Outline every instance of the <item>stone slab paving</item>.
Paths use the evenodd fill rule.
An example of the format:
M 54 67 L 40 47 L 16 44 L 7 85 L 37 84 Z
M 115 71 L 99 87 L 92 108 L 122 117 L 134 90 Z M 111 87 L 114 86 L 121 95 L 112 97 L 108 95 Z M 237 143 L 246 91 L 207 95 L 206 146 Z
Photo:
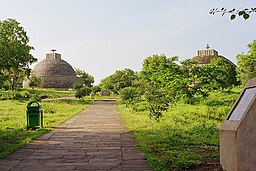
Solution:
M 67 171 L 71 170 L 86 171 L 100 170 L 141 171 L 151 170 L 146 161 L 142 152 L 138 148 L 131 134 L 127 130 L 120 118 L 115 108 L 115 101 L 97 101 L 80 113 L 59 126 L 52 131 L 33 141 L 22 148 L 11 154 L 4 159 L 0 159 L 0 171 L 59 171 Z

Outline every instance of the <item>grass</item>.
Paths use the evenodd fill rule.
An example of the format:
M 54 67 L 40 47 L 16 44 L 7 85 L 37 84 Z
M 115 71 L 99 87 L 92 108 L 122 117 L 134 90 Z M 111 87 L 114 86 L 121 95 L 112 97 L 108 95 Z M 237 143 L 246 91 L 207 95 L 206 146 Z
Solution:
M 29 101 L 8 100 L 4 100 L 0 101 L 1 104 L 0 109 L 0 158 L 4 157 L 8 154 L 23 146 L 32 140 L 38 137 L 52 129 L 52 128 L 57 126 L 66 120 L 70 118 L 86 108 L 87 104 L 92 100 L 66 99 L 64 100 L 57 100 L 49 102 L 42 102 L 43 109 L 44 125 L 43 123 L 44 128 L 42 128 L 35 130 L 26 130 L 26 106 Z
M 32 94 L 38 94 L 45 95 L 51 98 L 67 97 L 74 97 L 75 95 L 75 91 L 69 91 L 62 89 L 40 88 L 37 88 L 33 89 L 22 89 L 22 91 L 27 91 L 31 93 Z
M 34 99 L 39 100 L 47 98 L 51 98 L 70 97 L 75 97 L 75 91 L 69 91 L 53 89 L 47 89 L 43 88 L 45 89 L 19 89 L 11 91 L 12 90 L 5 91 L 4 89 L 0 89 L 0 100 L 17 100 Z
M 210 160 L 214 160 L 218 161 L 219 157 L 219 134 L 218 130 L 222 122 L 226 117 L 234 102 L 238 96 L 241 89 L 236 89 L 231 92 L 214 92 L 206 99 L 199 99 L 194 105 L 186 104 L 180 102 L 170 107 L 168 111 L 163 114 L 163 117 L 160 122 L 150 119 L 148 111 L 143 111 L 136 112 L 130 108 L 126 108 L 124 104 L 118 103 L 118 109 L 121 114 L 121 116 L 128 126 L 137 141 L 139 146 L 145 154 L 148 161 L 153 169 L 161 171 L 168 170 L 178 170 L 195 168 L 205 164 L 205 161 Z M 136 107 L 138 108 L 145 109 L 146 102 L 143 102 Z

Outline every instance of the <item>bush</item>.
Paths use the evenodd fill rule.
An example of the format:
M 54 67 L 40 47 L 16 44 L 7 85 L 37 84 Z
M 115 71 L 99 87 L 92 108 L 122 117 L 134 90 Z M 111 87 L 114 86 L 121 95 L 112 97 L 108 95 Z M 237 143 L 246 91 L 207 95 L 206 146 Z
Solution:
M 137 112 L 143 111 L 147 111 L 149 109 L 149 105 L 148 102 L 144 101 L 136 103 L 132 106 L 132 108 L 133 110 Z
M 224 102 L 219 100 L 214 99 L 211 99 L 207 100 L 203 103 L 206 104 L 208 106 L 220 106 L 224 104 Z
M 54 106 L 50 105 L 44 105 L 43 108 L 44 113 L 46 113 L 55 114 L 57 110 L 56 109 Z
M 137 91 L 136 92 L 136 88 L 132 87 L 126 87 L 122 89 L 120 93 L 121 98 L 124 103 L 125 101 L 126 106 L 134 104 L 134 102 L 138 101 L 139 97 L 139 95 Z
M 210 119 L 221 121 L 225 120 L 225 117 L 226 119 L 228 112 L 229 114 L 230 107 L 228 106 L 212 107 L 208 106 L 207 108 L 207 112 L 206 115 L 208 116 L 204 116 Z
M 20 92 L 19 93 L 21 98 L 25 98 L 26 99 L 31 97 L 32 95 L 30 92 L 26 91 L 22 91 Z
M 39 101 L 40 102 L 42 100 L 39 94 L 33 94 L 29 100 L 32 101 Z
M 82 97 L 90 95 L 91 91 L 91 88 L 87 87 L 85 87 L 78 89 L 76 92 L 75 97 L 78 98 L 82 98 Z
M 14 99 L 15 95 L 15 92 L 10 90 L 4 91 L 6 90 L 2 89 L 0 91 L 0 98 L 1 100 Z
M 4 91 L 6 90 L 2 89 L 0 91 L 0 100 L 5 100 L 10 99 L 14 100 L 25 99 L 29 99 L 32 95 L 31 93 L 27 91 L 22 91 L 10 90 Z
M 83 84 L 79 82 L 73 84 L 73 88 L 74 90 L 78 90 L 82 88 L 83 86 Z

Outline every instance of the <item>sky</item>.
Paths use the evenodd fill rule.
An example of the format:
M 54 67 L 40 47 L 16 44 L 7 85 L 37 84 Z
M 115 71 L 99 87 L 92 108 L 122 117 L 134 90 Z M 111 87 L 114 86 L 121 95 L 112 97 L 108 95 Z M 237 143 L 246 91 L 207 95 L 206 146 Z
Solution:
M 221 14 L 210 15 L 209 12 L 211 8 L 221 7 L 242 9 L 250 7 L 256 7 L 254 0 L 162 0 L 0 0 L 0 20 L 5 20 L 8 18 L 16 19 L 25 29 L 30 40 L 29 44 L 35 48 L 31 53 L 39 62 L 46 58 L 46 53 L 50 53 L 52 48 L 62 55 L 62 59 L 68 62 L 74 68 L 78 68 L 83 70 L 91 75 L 95 78 L 95 85 L 99 83 L 101 79 L 105 78 L 118 70 L 129 68 L 135 71 L 140 71 L 144 59 L 155 54 L 165 54 L 167 57 L 178 56 L 180 61 L 190 58 L 196 55 L 198 50 L 204 50 L 207 43 L 211 47 L 236 64 L 236 54 L 248 52 L 247 45 L 256 39 L 256 14 L 253 15 L 246 21 L 241 18 L 231 21 L 229 15 L 220 16 Z M 37 63 L 31 66 L 32 69 Z

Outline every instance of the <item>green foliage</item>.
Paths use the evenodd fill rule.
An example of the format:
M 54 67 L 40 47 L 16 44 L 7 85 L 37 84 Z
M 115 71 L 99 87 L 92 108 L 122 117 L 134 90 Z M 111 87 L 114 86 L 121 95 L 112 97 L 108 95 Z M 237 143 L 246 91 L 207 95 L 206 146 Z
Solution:
M 23 91 L 11 90 L 7 90 L 7 91 L 3 89 L 0 89 L 0 100 L 6 100 L 10 99 L 17 100 L 28 99 L 33 95 L 27 91 Z
M 142 79 L 145 84 L 146 97 L 149 103 L 150 113 L 151 116 L 157 116 L 155 117 L 158 121 L 162 114 L 161 112 L 167 110 L 169 104 L 174 103 L 183 98 L 187 103 L 194 103 L 195 96 L 201 96 L 205 97 L 208 95 L 205 89 L 204 83 L 201 78 L 201 68 L 197 64 L 195 60 L 190 59 L 183 61 L 180 66 L 177 64 L 178 58 L 176 57 L 168 58 L 164 55 L 154 55 L 149 57 L 144 60 L 142 71 L 140 73 Z
M 40 95 L 38 94 L 33 94 L 29 100 L 32 101 L 37 101 L 41 102 L 42 99 Z
M 19 93 L 21 98 L 26 99 L 30 98 L 32 95 L 29 91 L 20 91 Z
M 146 101 L 140 101 L 138 102 L 133 104 L 132 109 L 137 112 L 142 111 L 147 111 L 149 108 L 149 103 Z
M 90 95 L 91 91 L 91 88 L 89 87 L 85 87 L 78 89 L 76 92 L 75 96 L 76 98 L 80 98 Z
M 239 82 L 237 80 L 236 66 L 232 63 L 226 59 L 222 58 L 213 58 L 210 63 L 210 64 L 203 66 L 202 68 L 204 71 L 204 73 L 201 73 L 206 77 L 208 77 L 208 85 L 209 89 L 218 89 L 216 90 L 231 89 L 233 86 L 238 85 L 239 85 Z
M 219 128 L 222 122 L 226 117 L 233 104 L 235 99 L 239 96 L 240 89 L 235 90 L 227 92 L 223 91 L 215 91 L 209 92 L 209 96 L 206 98 L 201 98 L 198 103 L 191 105 L 192 104 L 187 104 L 182 101 L 177 102 L 175 105 L 170 106 L 168 112 L 163 112 L 161 122 L 154 122 L 148 118 L 149 110 L 134 111 L 119 102 L 118 109 L 122 117 L 127 124 L 137 141 L 139 146 L 143 151 L 153 170 L 177 170 L 188 169 L 190 170 L 200 168 L 200 165 L 208 165 L 207 161 L 218 161 L 219 157 Z M 146 101 L 137 103 L 138 107 L 142 108 L 147 105 Z
M 79 69 L 80 68 L 75 68 L 75 71 L 76 75 L 79 79 L 77 83 L 75 83 L 74 87 L 75 85 L 74 89 L 79 89 L 78 85 L 79 87 L 80 85 L 80 88 L 85 86 L 90 87 L 92 87 L 92 85 L 94 82 L 94 77 L 89 74 L 83 70 Z
M 122 89 L 120 95 L 123 102 L 125 102 L 127 106 L 133 105 L 133 104 L 139 100 L 139 95 L 137 91 L 136 92 L 136 88 L 132 87 L 126 87 Z
M 122 89 L 126 87 L 131 87 L 133 85 L 133 81 L 137 79 L 137 74 L 132 70 L 127 68 L 123 70 L 118 70 L 113 74 L 102 80 L 101 79 L 100 87 L 103 89 L 109 90 L 117 94 L 119 94 Z
M 233 8 L 234 9 L 229 10 L 223 7 L 224 8 L 218 9 L 220 8 L 215 8 L 211 9 L 209 13 L 213 15 L 216 13 L 222 13 L 222 17 L 223 16 L 226 14 L 230 14 L 230 19 L 233 20 L 237 17 L 237 16 L 242 17 L 246 20 L 250 17 L 251 13 L 256 13 L 256 8 L 246 8 L 241 10 Z
M 241 81 L 243 85 L 250 79 L 255 78 L 256 76 L 256 40 L 255 40 L 250 44 L 248 46 L 249 50 L 248 54 L 239 54 L 236 56 L 237 60 L 237 66 L 238 64 L 237 71 L 239 80 Z
M 55 114 L 57 111 L 55 107 L 54 106 L 54 105 L 45 104 L 43 108 L 44 110 L 42 111 L 46 114 Z
M 5 89 L 9 89 L 6 84 L 6 80 L 7 80 L 5 75 L 1 72 L 0 73 L 0 90 L 1 88 Z
M 83 87 L 83 84 L 79 82 L 77 82 L 73 84 L 73 89 L 76 90 L 77 90 Z
M 63 96 L 65 97 L 69 96 L 73 96 L 74 98 L 75 93 L 73 92 L 68 91 L 64 91 L 49 89 L 28 89 L 12 90 L 8 90 L 0 89 L 0 100 L 6 100 L 10 99 L 17 100 L 36 100 L 41 101 L 42 99 L 49 98 L 58 98 Z
M 102 91 L 101 90 L 101 89 L 99 85 L 95 85 L 97 86 L 93 86 L 92 89 L 92 93 L 96 94 Z
M 208 91 L 208 87 L 206 85 L 205 78 L 207 77 L 204 77 L 202 67 L 198 66 L 198 62 L 195 60 L 191 59 L 187 59 L 181 62 L 182 75 L 183 79 L 182 78 L 179 82 L 179 84 L 175 84 L 176 88 L 175 89 L 178 95 L 178 97 L 181 97 L 181 99 L 184 99 L 186 103 L 191 104 L 193 104 L 195 101 L 195 97 L 198 96 L 206 97 L 208 96 L 207 89 Z
M 180 85 L 182 72 L 181 67 L 175 63 L 178 58 L 176 57 L 168 58 L 164 55 L 155 55 L 148 57 L 144 60 L 143 65 L 142 71 L 140 73 L 141 77 L 146 84 L 145 89 L 146 87 L 146 98 L 149 103 L 150 116 L 158 120 L 162 117 L 162 111 L 166 111 L 170 102 L 173 102 L 175 99 L 177 94 L 177 90 L 175 85 Z
M 27 91 L 32 94 L 37 94 L 41 97 L 53 98 L 68 97 L 73 97 L 75 96 L 75 92 L 74 91 L 70 91 L 58 89 L 42 88 L 38 89 L 40 88 L 37 88 L 33 89 L 21 89 L 21 91 Z
M 150 118 L 154 118 L 155 120 L 159 121 L 162 116 L 162 112 L 168 110 L 168 108 L 170 100 L 167 98 L 171 96 L 166 96 L 166 93 L 164 93 L 163 89 L 151 86 L 147 88 L 147 92 L 145 93 L 147 101 L 149 104 Z
M 182 73 L 180 66 L 176 63 L 175 62 L 179 59 L 176 57 L 168 58 L 164 55 L 154 55 L 149 57 L 148 57 L 144 60 L 142 69 L 141 74 L 142 79 L 151 84 L 157 84 L 161 87 L 165 87 L 169 85 L 167 84 L 172 84 L 173 81 L 179 79 L 180 77 L 181 71 Z
M 34 87 L 38 86 L 41 82 L 41 78 L 37 77 L 33 75 L 32 74 L 29 78 L 29 82 L 28 83 L 29 87 L 33 87 L 31 88 L 34 89 Z
M 137 77 L 133 82 L 132 87 L 135 87 L 137 92 L 138 92 L 139 95 L 143 96 L 145 94 L 147 85 L 146 81 L 141 78 L 141 73 L 138 73 Z
M 26 32 L 22 26 L 20 26 L 20 23 L 13 19 L 6 19 L 8 20 L 0 21 L 0 71 L 0 75 L 4 75 L 5 81 L 8 81 L 11 89 L 15 88 L 16 86 L 20 84 L 21 80 L 23 79 L 25 75 L 29 75 L 30 73 L 29 65 L 38 60 L 29 53 L 31 52 L 29 51 L 33 49 L 33 47 L 28 45 L 29 41 L 29 39 L 27 35 L 26 36 Z
M 26 75 L 29 75 L 30 69 L 26 69 L 26 70 L 22 68 L 14 68 L 13 67 L 6 69 L 2 69 L 1 72 L 5 79 L 5 85 L 11 89 L 12 91 L 14 88 L 21 87 L 22 87 L 22 83 Z M 29 73 L 26 73 L 27 72 Z

